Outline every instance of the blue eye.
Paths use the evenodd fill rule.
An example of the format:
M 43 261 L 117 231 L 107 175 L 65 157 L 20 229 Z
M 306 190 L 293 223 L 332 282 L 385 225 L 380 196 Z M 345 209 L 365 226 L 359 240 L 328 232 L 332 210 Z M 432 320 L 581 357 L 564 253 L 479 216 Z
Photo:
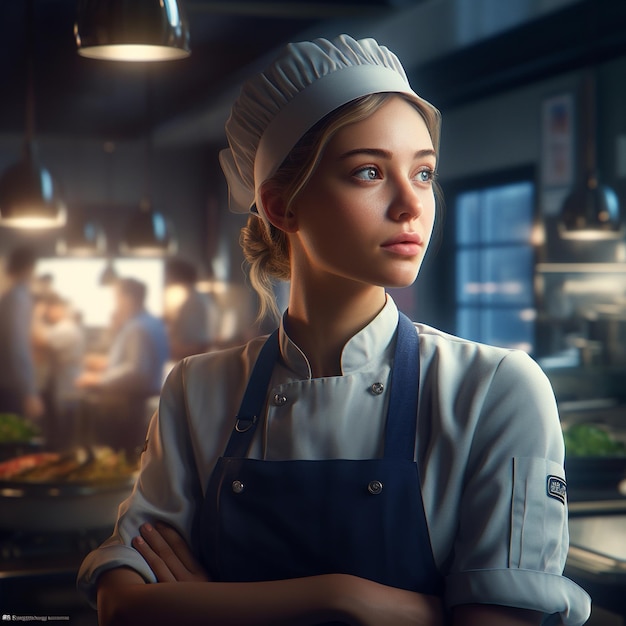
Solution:
M 379 172 L 377 168 L 369 166 L 356 171 L 354 174 L 355 177 L 362 180 L 376 180 L 380 178 Z
M 420 170 L 418 173 L 418 179 L 420 182 L 427 183 L 433 181 L 435 177 L 435 173 L 433 170 L 429 169 L 423 169 L 425 170 Z

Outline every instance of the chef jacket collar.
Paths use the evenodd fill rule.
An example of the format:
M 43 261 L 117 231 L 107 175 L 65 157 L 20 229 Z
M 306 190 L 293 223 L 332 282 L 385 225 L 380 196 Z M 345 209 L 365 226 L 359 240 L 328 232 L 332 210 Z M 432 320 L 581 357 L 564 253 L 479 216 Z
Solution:
M 342 375 L 352 374 L 375 362 L 380 362 L 384 353 L 389 347 L 395 335 L 398 321 L 398 310 L 392 298 L 387 293 L 385 305 L 379 314 L 364 328 L 349 339 L 343 349 L 341 357 L 341 367 Z M 279 334 L 281 356 L 286 366 L 302 379 L 312 379 L 312 370 L 306 355 L 288 336 L 285 327 L 286 312 L 281 321 Z

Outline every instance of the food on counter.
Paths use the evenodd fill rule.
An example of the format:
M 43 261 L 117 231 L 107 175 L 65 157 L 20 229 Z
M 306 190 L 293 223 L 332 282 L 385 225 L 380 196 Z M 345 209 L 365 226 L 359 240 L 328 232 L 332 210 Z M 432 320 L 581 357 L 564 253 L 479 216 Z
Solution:
M 58 460 L 59 455 L 55 453 L 47 453 L 34 453 L 14 458 L 0 463 L 0 479 L 5 480 L 11 480 L 15 477 L 27 472 L 32 469 L 42 465 L 53 463 Z
M 27 420 L 13 413 L 0 413 L 0 443 L 5 443 L 26 442 L 31 440 L 41 434 L 39 428 Z
M 566 456 L 571 457 L 608 456 L 617 456 L 626 455 L 626 444 L 613 438 L 609 432 L 594 424 L 583 423 L 570 426 L 565 430 L 564 435 L 566 452 Z
M 110 448 L 102 446 L 90 448 L 78 448 L 66 453 L 41 453 L 25 455 L 0 463 L 0 480 L 5 480 L 25 482 L 89 482 L 118 480 L 132 477 L 137 469 L 136 464 L 129 463 L 123 451 L 116 452 Z
M 138 468 L 138 464 L 129 462 L 124 451 L 120 451 L 116 452 L 111 448 L 104 446 L 91 448 L 91 458 L 86 462 L 82 464 L 66 476 L 67 481 L 98 481 L 127 478 L 135 474 Z

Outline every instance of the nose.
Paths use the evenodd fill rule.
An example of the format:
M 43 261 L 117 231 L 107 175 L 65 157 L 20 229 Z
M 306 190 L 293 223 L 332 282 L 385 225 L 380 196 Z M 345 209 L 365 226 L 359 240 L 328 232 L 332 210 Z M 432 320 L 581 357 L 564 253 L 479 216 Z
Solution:
M 418 187 L 413 181 L 405 179 L 399 179 L 393 183 L 393 195 L 389 207 L 389 217 L 395 221 L 407 221 L 418 218 L 424 212 L 423 194 L 428 192 Z

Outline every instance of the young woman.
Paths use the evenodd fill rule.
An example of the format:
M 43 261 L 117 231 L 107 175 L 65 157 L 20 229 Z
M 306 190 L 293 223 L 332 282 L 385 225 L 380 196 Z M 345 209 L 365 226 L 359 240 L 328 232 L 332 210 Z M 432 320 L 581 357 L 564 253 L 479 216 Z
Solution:
M 265 72 L 246 83 L 227 123 L 229 146 L 220 159 L 229 184 L 232 208 L 252 212 L 241 239 L 253 284 L 261 294 L 264 312 L 276 308 L 271 295 L 272 279 L 291 280 L 289 303 L 276 332 L 239 348 L 187 358 L 174 369 L 163 388 L 159 411 L 152 421 L 136 489 L 122 506 L 113 536 L 85 559 L 78 583 L 98 605 L 101 623 L 299 625 L 335 622 L 359 625 L 506 625 L 550 623 L 583 624 L 589 615 L 589 596 L 562 575 L 568 544 L 562 434 L 553 394 L 545 375 L 526 354 L 473 343 L 412 322 L 400 313 L 384 288 L 408 286 L 416 279 L 434 227 L 440 116 L 436 109 L 414 93 L 396 56 L 370 38 L 359 41 L 346 37 L 291 44 Z

